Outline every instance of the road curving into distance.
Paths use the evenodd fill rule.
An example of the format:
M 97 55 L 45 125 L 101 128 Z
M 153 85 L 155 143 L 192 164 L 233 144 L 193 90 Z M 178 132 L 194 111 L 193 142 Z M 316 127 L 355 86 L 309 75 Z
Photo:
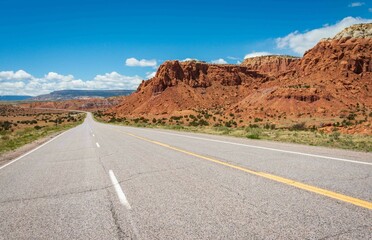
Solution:
M 18 159 L 0 167 L 0 239 L 264 239 L 372 239 L 372 154 L 326 148 L 189 133 L 118 126 L 99 123 L 94 121 L 89 112 L 84 123 L 66 132 Z

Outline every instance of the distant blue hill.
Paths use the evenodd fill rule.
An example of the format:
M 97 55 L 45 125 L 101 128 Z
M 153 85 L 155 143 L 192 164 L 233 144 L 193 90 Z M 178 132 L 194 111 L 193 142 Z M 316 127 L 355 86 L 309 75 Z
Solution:
M 1 96 L 0 94 L 0 101 L 17 101 L 28 100 L 32 98 L 32 96 L 24 95 L 5 95 Z
M 61 90 L 59 91 L 55 91 L 48 94 L 41 95 L 34 97 L 29 100 L 36 101 L 57 101 L 75 99 L 96 98 L 103 98 L 119 96 L 125 96 L 129 95 L 135 91 L 133 90 Z

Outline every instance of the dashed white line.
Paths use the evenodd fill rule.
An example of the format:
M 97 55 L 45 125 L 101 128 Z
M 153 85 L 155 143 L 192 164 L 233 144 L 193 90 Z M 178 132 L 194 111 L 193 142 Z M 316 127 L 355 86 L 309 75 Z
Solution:
M 119 199 L 120 203 L 126 207 L 129 211 L 131 208 L 131 207 L 121 187 L 112 170 L 109 170 L 109 173 L 111 181 L 114 187 Z
M 96 142 L 96 145 L 99 149 L 100 147 L 100 146 L 98 142 Z

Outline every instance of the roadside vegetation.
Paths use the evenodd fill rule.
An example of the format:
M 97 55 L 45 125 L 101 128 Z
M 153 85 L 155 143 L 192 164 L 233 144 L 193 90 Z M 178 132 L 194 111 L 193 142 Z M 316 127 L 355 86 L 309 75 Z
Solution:
M 143 117 L 135 118 L 119 118 L 112 114 L 106 114 L 100 111 L 96 111 L 93 116 L 99 121 L 114 124 L 139 127 L 168 129 L 181 131 L 233 136 L 252 139 L 260 139 L 303 144 L 355 150 L 370 152 L 372 151 L 372 136 L 367 134 L 350 134 L 342 133 L 343 129 L 352 125 L 359 124 L 365 124 L 369 117 L 359 120 L 353 114 L 344 116 L 342 121 L 333 123 L 321 124 L 318 126 L 312 125 L 308 126 L 303 122 L 278 126 L 260 118 L 254 118 L 248 124 L 236 119 L 233 113 L 224 118 L 206 111 L 201 111 L 194 115 L 193 114 L 158 118 L 147 118 Z
M 53 134 L 63 131 L 76 126 L 82 123 L 85 117 L 85 113 L 69 112 L 57 112 L 53 111 L 24 109 L 2 105 L 0 109 L 0 154 L 16 149 L 24 145 L 47 136 Z

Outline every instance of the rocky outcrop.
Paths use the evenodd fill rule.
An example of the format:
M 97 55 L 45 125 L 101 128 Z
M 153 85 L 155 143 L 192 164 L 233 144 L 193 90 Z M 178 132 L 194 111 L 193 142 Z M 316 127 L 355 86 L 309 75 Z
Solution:
M 241 65 L 247 67 L 247 68 L 258 72 L 261 73 L 272 75 L 276 75 L 289 71 L 294 70 L 294 68 L 296 64 L 301 59 L 297 57 L 287 56 L 275 55 L 271 55 L 269 56 L 263 56 L 248 58 L 243 61 Z
M 246 59 L 241 65 L 218 65 L 195 61 L 184 62 L 174 61 L 167 61 L 160 66 L 154 78 L 142 82 L 135 93 L 127 97 L 118 105 L 109 110 L 109 114 L 116 114 L 120 117 L 136 117 L 141 116 L 165 118 L 174 115 L 191 114 L 194 109 L 215 109 L 220 115 L 215 117 L 227 120 L 233 115 L 243 124 L 251 123 L 252 119 L 264 118 L 269 122 L 296 122 L 301 117 L 313 124 L 319 124 L 325 119 L 332 121 L 343 121 L 342 117 L 347 112 L 363 111 L 358 121 L 364 121 L 372 110 L 371 84 L 372 80 L 372 40 L 370 33 L 372 28 L 371 24 L 353 26 L 343 31 L 334 38 L 322 40 L 313 48 L 306 52 L 302 58 L 296 58 L 285 56 L 265 56 Z
M 351 38 L 348 37 L 344 38 L 340 38 L 324 40 L 320 42 L 313 48 L 305 53 L 302 59 L 299 61 L 297 69 L 301 75 L 306 75 L 318 72 L 325 73 L 325 72 L 333 74 L 347 76 L 350 74 L 358 74 L 372 72 L 372 63 L 371 59 L 372 53 L 372 38 Z
M 233 86 L 250 84 L 254 81 L 267 81 L 268 77 L 250 69 L 247 67 L 235 65 L 226 65 L 208 64 L 203 62 L 193 61 L 182 62 L 178 61 L 165 61 L 159 68 L 154 78 L 150 79 L 153 94 L 158 94 L 164 91 L 166 88 L 178 85 L 181 82 L 193 88 L 207 88 L 217 83 L 223 86 Z M 142 83 L 138 90 L 140 91 L 149 84 Z
M 372 38 L 372 23 L 369 23 L 365 24 L 356 24 L 346 28 L 335 36 L 333 39 L 353 38 Z

